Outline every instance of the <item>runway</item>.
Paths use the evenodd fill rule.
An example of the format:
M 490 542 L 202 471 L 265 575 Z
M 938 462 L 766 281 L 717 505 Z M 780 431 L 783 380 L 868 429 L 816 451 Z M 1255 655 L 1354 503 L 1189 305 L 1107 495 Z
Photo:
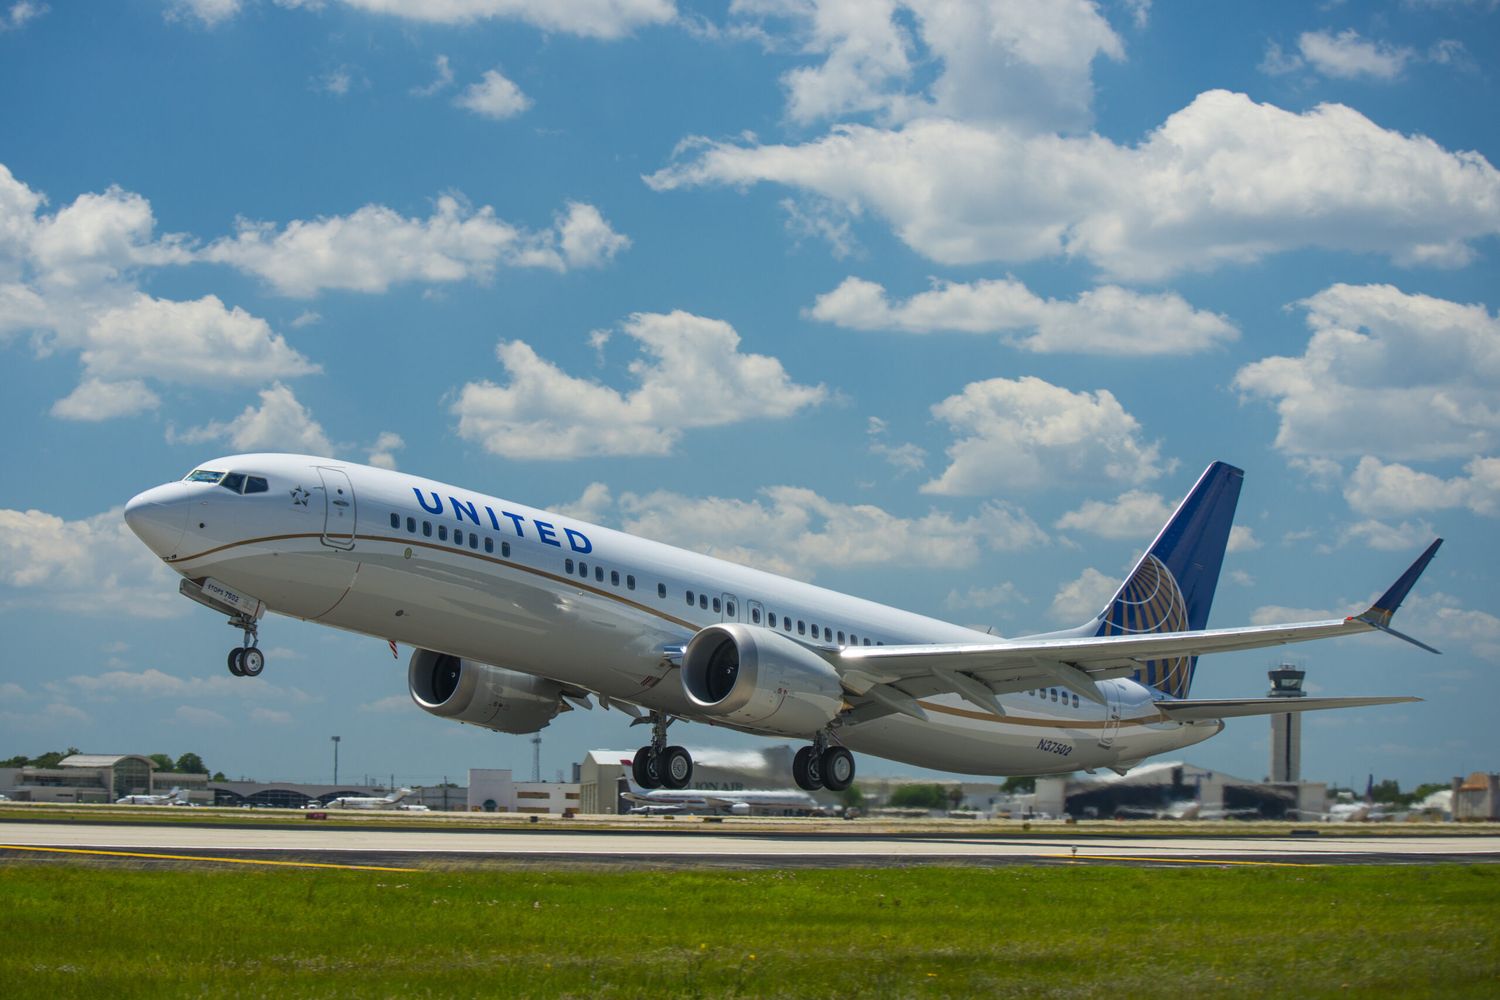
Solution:
M 1023 836 L 789 833 L 571 831 L 510 829 L 468 831 L 121 824 L 0 822 L 0 860 L 113 859 L 138 863 L 216 863 L 349 868 L 488 867 L 492 866 L 695 867 L 878 867 L 923 864 L 1006 865 L 1014 864 L 1239 865 L 1278 866 L 1348 864 L 1500 863 L 1500 836 L 1130 836 Z

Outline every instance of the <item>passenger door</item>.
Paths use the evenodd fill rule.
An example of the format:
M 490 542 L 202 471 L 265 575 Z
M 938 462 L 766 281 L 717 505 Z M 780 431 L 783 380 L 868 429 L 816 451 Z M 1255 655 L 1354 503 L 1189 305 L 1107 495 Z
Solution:
M 325 523 L 321 541 L 325 545 L 342 549 L 353 549 L 356 532 L 357 510 L 352 483 L 342 470 L 319 467 L 318 472 L 322 481 L 325 500 Z

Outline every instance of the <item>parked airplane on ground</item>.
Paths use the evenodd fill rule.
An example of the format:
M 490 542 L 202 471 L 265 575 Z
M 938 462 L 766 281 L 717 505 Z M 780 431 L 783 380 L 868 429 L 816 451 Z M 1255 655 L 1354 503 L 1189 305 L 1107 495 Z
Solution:
M 411 789 L 403 787 L 383 797 L 371 796 L 342 796 L 327 802 L 327 808 L 366 809 L 375 809 L 390 810 L 411 808 L 401 805 L 401 800 L 411 794 Z
M 187 793 L 178 787 L 173 787 L 167 794 L 134 794 L 123 796 L 116 800 L 116 804 L 160 806 L 190 806 Z
M 719 791 L 698 790 L 646 789 L 631 780 L 628 792 L 622 793 L 622 797 L 636 805 L 629 812 L 633 814 L 660 815 L 677 814 L 746 816 L 753 815 L 823 815 L 829 811 L 806 791 L 795 789 Z
M 616 707 L 651 727 L 651 741 L 635 755 L 633 773 L 642 787 L 686 788 L 692 778 L 692 756 L 667 742 L 668 726 L 679 719 L 808 742 L 794 756 L 793 776 L 799 788 L 843 790 L 855 777 L 851 749 L 929 768 L 976 774 L 1047 774 L 1099 768 L 1127 769 L 1147 757 L 1198 743 L 1221 731 L 1225 718 L 1419 700 L 1404 697 L 1188 699 L 1198 655 L 1381 630 L 1423 646 L 1390 628 L 1390 619 L 1442 542 L 1437 539 L 1369 609 L 1349 617 L 1295 624 L 1205 629 L 1244 473 L 1221 462 L 1210 465 L 1104 609 L 1076 629 L 1006 639 L 409 474 L 310 456 L 249 454 L 216 459 L 131 499 L 123 515 L 133 531 L 180 575 L 181 593 L 229 617 L 245 638 L 227 657 L 230 673 L 255 677 L 264 667 L 257 626 L 267 610 L 415 646 L 408 668 L 410 696 L 427 713 L 504 732 L 534 733 L 563 710 Z

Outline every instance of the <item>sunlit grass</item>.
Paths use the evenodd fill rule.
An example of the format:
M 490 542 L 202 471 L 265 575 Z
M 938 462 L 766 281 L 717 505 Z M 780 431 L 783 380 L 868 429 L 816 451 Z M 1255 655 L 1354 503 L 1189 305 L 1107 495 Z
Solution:
M 1149 869 L 1112 867 L 911 868 L 772 871 L 426 871 L 411 873 L 56 865 L 30 861 L 0 868 L 0 994 L 10 997 L 258 996 L 1024 996 L 1153 996 L 1167 993 L 1497 996 L 1500 992 L 1500 866 Z

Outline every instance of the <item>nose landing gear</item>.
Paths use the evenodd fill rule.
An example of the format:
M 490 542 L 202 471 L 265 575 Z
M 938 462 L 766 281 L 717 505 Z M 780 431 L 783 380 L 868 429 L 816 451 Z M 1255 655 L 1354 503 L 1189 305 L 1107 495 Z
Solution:
M 243 633 L 244 646 L 232 648 L 228 654 L 227 663 L 229 672 L 235 676 L 255 677 L 260 675 L 264 668 L 265 662 L 264 654 L 258 649 L 258 627 L 255 619 L 244 615 L 238 615 L 229 621 L 229 626 L 240 628 Z

